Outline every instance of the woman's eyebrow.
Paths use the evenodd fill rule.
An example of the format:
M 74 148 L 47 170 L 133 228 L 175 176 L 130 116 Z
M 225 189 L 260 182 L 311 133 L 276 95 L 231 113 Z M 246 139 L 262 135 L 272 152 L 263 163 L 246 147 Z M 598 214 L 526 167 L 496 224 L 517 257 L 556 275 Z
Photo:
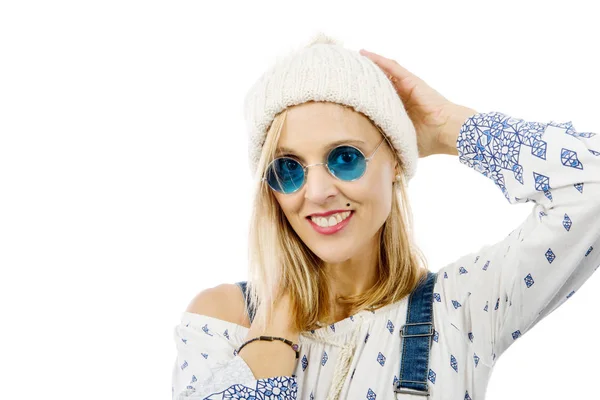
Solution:
M 363 140 L 353 139 L 343 139 L 341 140 L 333 141 L 326 146 L 326 150 L 329 150 L 342 144 L 364 145 L 366 144 Z M 276 152 L 276 156 L 283 154 L 287 154 L 291 155 L 295 154 L 295 150 L 282 146 L 277 148 Z

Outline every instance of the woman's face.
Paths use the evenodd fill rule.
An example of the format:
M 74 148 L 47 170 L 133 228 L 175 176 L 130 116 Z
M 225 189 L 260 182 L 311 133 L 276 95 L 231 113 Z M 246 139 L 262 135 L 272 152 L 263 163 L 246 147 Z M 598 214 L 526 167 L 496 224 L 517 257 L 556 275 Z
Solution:
M 291 194 L 273 193 L 292 227 L 305 244 L 319 257 L 327 263 L 338 263 L 351 258 L 371 244 L 374 236 L 386 220 L 391 210 L 392 186 L 396 173 L 396 162 L 386 140 L 384 141 L 368 164 L 364 175 L 355 181 L 341 181 L 330 174 L 325 165 L 312 166 L 308 168 L 305 184 L 297 191 Z M 369 157 L 384 137 L 365 115 L 337 104 L 325 102 L 309 102 L 289 108 L 277 148 L 291 149 L 294 157 L 305 165 L 325 162 L 330 143 L 341 140 L 355 140 L 361 143 L 350 143 L 362 151 L 365 157 Z M 327 212 L 332 210 L 353 211 L 348 220 L 341 223 L 346 225 L 341 229 L 331 234 L 321 233 L 312 223 L 308 215 Z M 336 215 L 328 215 L 327 219 Z

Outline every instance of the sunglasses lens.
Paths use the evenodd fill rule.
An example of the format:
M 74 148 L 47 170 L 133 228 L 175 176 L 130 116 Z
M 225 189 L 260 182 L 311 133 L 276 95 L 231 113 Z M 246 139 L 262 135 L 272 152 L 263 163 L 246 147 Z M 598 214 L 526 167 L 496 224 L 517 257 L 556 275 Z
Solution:
M 364 173 L 366 169 L 366 161 L 364 155 L 356 148 L 348 146 L 341 146 L 334 149 L 330 154 L 328 160 L 328 166 L 333 175 L 344 181 L 351 181 L 360 178 Z
M 272 189 L 282 193 L 291 193 L 297 191 L 302 186 L 304 179 L 304 171 L 302 165 L 294 159 L 283 157 L 274 160 L 268 170 L 266 176 L 267 182 Z

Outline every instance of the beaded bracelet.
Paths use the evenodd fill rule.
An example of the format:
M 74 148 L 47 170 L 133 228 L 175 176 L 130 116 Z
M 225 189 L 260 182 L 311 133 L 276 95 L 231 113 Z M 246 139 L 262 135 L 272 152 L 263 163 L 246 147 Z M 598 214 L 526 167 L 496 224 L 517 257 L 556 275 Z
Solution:
M 238 354 L 242 348 L 248 344 L 252 342 L 260 340 L 269 341 L 278 340 L 282 341 L 290 346 L 295 351 L 297 360 L 299 357 L 299 348 L 298 344 L 294 344 L 293 342 L 287 339 L 279 337 L 267 336 L 259 336 L 259 337 L 251 339 L 242 344 L 237 351 Z

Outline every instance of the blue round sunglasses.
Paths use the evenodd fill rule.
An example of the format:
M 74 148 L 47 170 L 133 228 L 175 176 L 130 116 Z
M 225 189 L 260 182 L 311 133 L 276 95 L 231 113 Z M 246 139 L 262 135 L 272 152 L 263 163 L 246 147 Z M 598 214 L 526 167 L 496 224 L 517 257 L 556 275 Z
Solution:
M 385 139 L 385 136 L 369 157 L 365 157 L 361 150 L 351 145 L 341 145 L 334 148 L 328 153 L 326 162 L 313 164 L 304 166 L 301 162 L 291 157 L 286 156 L 276 158 L 270 163 L 262 180 L 267 182 L 272 189 L 283 194 L 290 194 L 296 192 L 305 184 L 308 167 L 320 165 L 325 165 L 331 175 L 343 181 L 354 181 L 363 176 L 366 170 L 368 162 L 372 159 L 378 149 Z

